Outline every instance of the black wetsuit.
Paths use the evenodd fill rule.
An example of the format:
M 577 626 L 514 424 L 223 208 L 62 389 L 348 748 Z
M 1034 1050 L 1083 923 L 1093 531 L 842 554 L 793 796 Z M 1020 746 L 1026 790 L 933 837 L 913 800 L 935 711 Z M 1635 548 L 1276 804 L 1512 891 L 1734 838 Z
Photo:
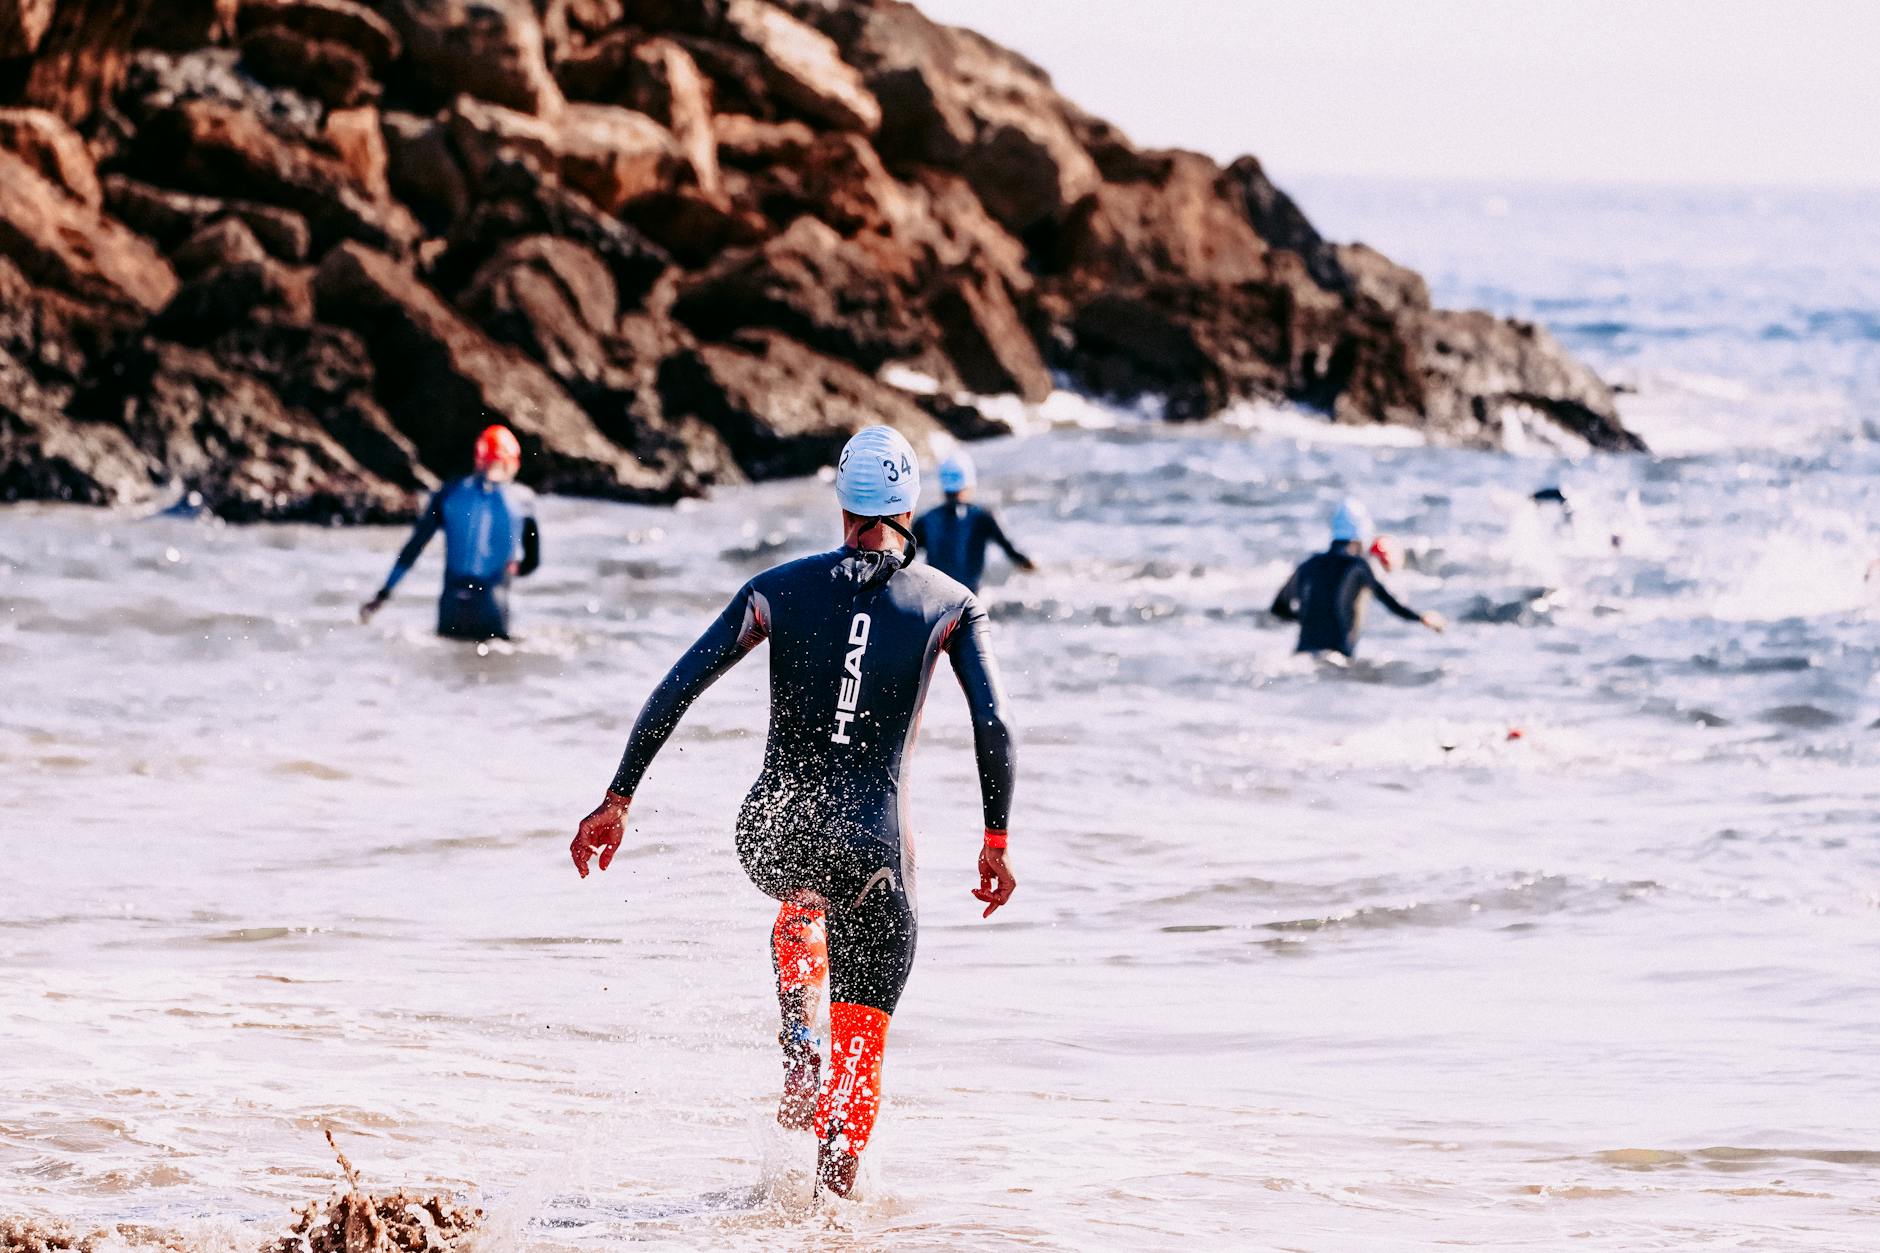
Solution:
M 1354 654 L 1362 628 L 1366 596 L 1373 593 L 1386 609 L 1402 619 L 1417 621 L 1422 616 L 1395 599 L 1375 574 L 1368 558 L 1356 551 L 1354 545 L 1340 541 L 1300 565 L 1276 597 L 1271 611 L 1281 619 L 1299 622 L 1300 630 L 1296 652 L 1338 652 L 1348 657 Z
M 997 544 L 1016 565 L 1027 567 L 1031 564 L 1028 558 L 1012 544 L 991 512 L 977 505 L 950 500 L 916 519 L 913 530 L 922 553 L 930 564 L 976 593 L 983 577 L 988 545 Z
M 766 638 L 772 641 L 770 726 L 763 768 L 740 812 L 736 842 L 746 872 L 759 888 L 778 900 L 796 899 L 806 890 L 824 898 L 832 1000 L 893 1012 L 911 969 L 916 935 L 913 859 L 902 778 L 933 669 L 945 651 L 964 690 L 973 722 L 985 825 L 1003 831 L 1007 826 L 1014 774 L 1014 750 L 984 611 L 963 585 L 928 567 L 899 568 L 899 555 L 845 548 L 793 561 L 758 575 L 746 585 L 658 686 L 637 719 L 610 790 L 631 797 L 651 762 L 690 704 L 716 679 Z

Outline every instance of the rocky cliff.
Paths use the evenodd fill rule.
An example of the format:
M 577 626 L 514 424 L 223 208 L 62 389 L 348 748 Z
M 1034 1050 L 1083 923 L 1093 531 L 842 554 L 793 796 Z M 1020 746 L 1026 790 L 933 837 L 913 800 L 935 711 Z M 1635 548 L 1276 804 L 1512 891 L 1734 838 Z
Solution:
M 1616 421 L 1609 389 L 1533 326 L 1431 308 L 1422 280 L 1365 247 L 1328 244 L 1251 157 L 1224 168 L 1191 152 L 1142 150 L 1059 95 L 1042 69 L 973 33 L 941 26 L 893 0 L 0 0 L 0 497 L 143 503 L 188 489 L 228 518 L 391 518 L 409 513 L 419 491 L 461 467 L 475 429 L 503 419 L 524 439 L 527 478 L 548 490 L 663 501 L 723 483 L 813 470 L 866 421 L 974 437 L 1003 429 L 957 397 L 1011 393 L 1036 401 L 1057 383 L 1111 398 L 1161 398 L 1171 419 L 1202 418 L 1242 398 L 1290 399 L 1342 422 L 1415 424 L 1453 442 L 1497 444 L 1510 424 L 1554 425 L 1605 449 L 1640 446 Z M 939 392 L 913 396 L 881 381 L 890 364 L 936 379 Z

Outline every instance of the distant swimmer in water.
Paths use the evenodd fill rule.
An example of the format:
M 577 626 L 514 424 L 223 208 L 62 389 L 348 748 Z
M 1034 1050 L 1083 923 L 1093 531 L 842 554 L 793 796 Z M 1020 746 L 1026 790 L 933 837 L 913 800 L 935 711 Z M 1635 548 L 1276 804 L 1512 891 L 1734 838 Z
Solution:
M 920 517 L 913 527 L 913 535 L 929 563 L 976 593 L 982 580 L 989 546 L 996 543 L 1019 570 L 1035 571 L 1035 564 L 1011 542 L 990 510 L 970 502 L 976 483 L 976 469 L 970 456 L 958 451 L 942 462 L 937 473 L 946 501 Z
M 763 767 L 739 814 L 735 844 L 751 882 L 780 903 L 770 945 L 781 1014 L 785 1085 L 777 1120 L 818 1136 L 818 1185 L 847 1197 L 880 1110 L 885 1036 L 913 964 L 916 938 L 915 870 L 903 779 L 932 672 L 944 652 L 965 693 L 973 725 L 985 829 L 975 896 L 991 914 L 1010 900 L 1016 884 L 1005 853 L 1016 762 L 986 614 L 968 588 L 932 567 L 914 566 L 907 525 L 919 496 L 920 468 L 905 438 L 877 425 L 854 435 L 842 453 L 835 483 L 844 526 L 843 547 L 774 567 L 749 581 L 657 687 L 638 716 L 615 776 L 600 806 L 581 823 L 570 852 L 583 879 L 594 856 L 606 871 L 622 842 L 628 806 L 651 762 L 691 704 L 717 679 L 764 640 L 771 640 L 769 732 Z M 824 977 L 829 984 L 830 1064 L 825 1083 L 813 1024 Z
M 540 538 L 532 491 L 513 482 L 521 463 L 521 448 L 510 429 L 497 424 L 484 430 L 475 444 L 475 473 L 448 483 L 432 496 L 380 591 L 360 609 L 361 622 L 367 622 L 382 608 L 440 528 L 445 534 L 445 578 L 438 611 L 437 634 L 450 638 L 477 641 L 509 638 L 508 587 L 510 578 L 530 575 L 540 564 Z
M 1394 615 L 1440 632 L 1447 626 L 1439 614 L 1415 612 L 1395 599 L 1373 571 L 1365 550 L 1372 541 L 1372 523 L 1368 511 L 1358 502 L 1346 500 L 1333 515 L 1331 547 L 1300 564 L 1272 604 L 1272 613 L 1285 620 L 1299 622 L 1300 632 L 1296 652 L 1354 654 L 1361 633 L 1366 600 L 1373 595 Z M 1379 550 L 1381 558 L 1392 550 L 1387 547 Z

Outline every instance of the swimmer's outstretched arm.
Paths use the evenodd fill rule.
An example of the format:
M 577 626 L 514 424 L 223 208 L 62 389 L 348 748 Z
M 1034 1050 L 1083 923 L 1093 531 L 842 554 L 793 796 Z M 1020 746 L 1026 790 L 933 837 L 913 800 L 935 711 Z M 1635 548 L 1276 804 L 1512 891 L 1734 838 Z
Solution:
M 747 584 L 679 660 L 648 699 L 637 718 L 619 766 L 603 801 L 581 824 L 569 851 L 582 878 L 587 877 L 589 860 L 598 852 L 600 870 L 607 870 L 623 838 L 625 817 L 632 797 L 652 761 L 695 699 L 769 634 L 769 613 L 762 597 Z
M 1031 571 L 1036 569 L 1035 563 L 1010 540 L 995 517 L 988 512 L 985 516 L 990 539 L 1003 550 L 1008 558 L 1021 570 Z
M 985 610 L 974 601 L 947 645 L 955 673 L 965 693 L 974 730 L 975 749 L 981 786 L 985 836 L 979 860 L 980 886 L 972 894 L 988 906 L 982 916 L 987 917 L 1010 900 L 1017 884 L 1006 860 L 1006 844 L 1016 769 L 1015 744 L 1006 712 L 1002 683 L 989 644 L 990 627 Z
M 1420 612 L 1410 608 L 1396 599 L 1366 563 L 1365 571 L 1370 589 L 1384 607 L 1402 620 L 1417 622 L 1440 634 L 1446 627 L 1446 622 L 1440 615 L 1433 612 Z
M 379 592 L 360 609 L 360 621 L 367 622 L 389 600 L 395 588 L 419 559 L 424 549 L 442 526 L 443 520 L 442 503 L 443 491 L 433 494 L 424 512 L 417 521 L 409 538 L 395 560 L 394 564 Z

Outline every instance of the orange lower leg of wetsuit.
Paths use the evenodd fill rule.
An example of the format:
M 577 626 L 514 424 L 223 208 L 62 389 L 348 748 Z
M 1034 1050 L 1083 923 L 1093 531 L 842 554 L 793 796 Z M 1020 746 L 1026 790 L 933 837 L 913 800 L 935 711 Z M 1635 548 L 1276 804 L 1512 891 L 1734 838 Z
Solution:
M 781 907 L 771 935 L 779 995 L 820 984 L 827 978 L 828 964 L 823 911 L 785 902 Z
M 872 1135 L 881 1102 L 881 1077 L 889 1016 L 886 1012 L 872 1007 L 837 1002 L 830 1005 L 830 1072 L 816 1107 L 814 1125 L 819 1140 L 836 1151 L 859 1157 Z

